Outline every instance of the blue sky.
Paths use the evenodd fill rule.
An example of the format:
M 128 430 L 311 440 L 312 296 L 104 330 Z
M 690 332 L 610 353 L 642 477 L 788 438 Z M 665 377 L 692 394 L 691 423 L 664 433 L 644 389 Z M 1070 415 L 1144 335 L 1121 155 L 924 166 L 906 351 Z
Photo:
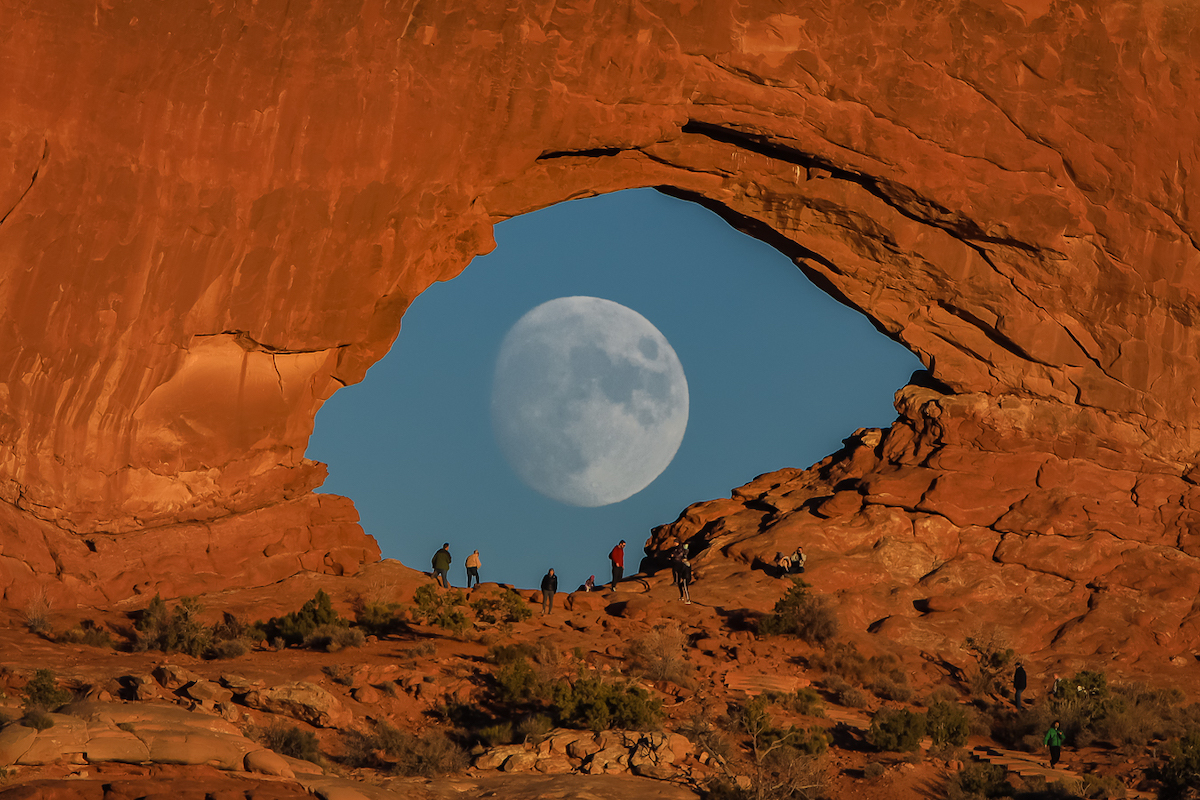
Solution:
M 377 538 L 384 555 L 426 572 L 433 553 L 445 541 L 452 543 L 451 583 L 464 585 L 463 559 L 475 548 L 481 550 L 483 580 L 535 588 L 549 566 L 560 576 L 560 588 L 572 590 L 591 574 L 606 582 L 609 550 L 622 537 L 629 542 L 627 562 L 634 569 L 651 527 L 670 522 L 690 503 L 721 497 L 760 474 L 785 467 L 806 467 L 839 449 L 841 440 L 860 427 L 888 426 L 896 416 L 891 396 L 921 364 L 910 352 L 877 332 L 864 317 L 821 292 L 781 253 L 737 231 L 700 206 L 643 189 L 564 203 L 497 225 L 495 252 L 474 260 L 458 278 L 432 286 L 410 306 L 391 352 L 371 369 L 362 383 L 338 391 L 319 412 L 307 456 L 329 464 L 329 478 L 319 491 L 345 495 L 355 500 L 365 531 Z M 489 399 L 500 341 L 521 316 L 544 301 L 576 295 L 594 296 L 620 303 L 646 317 L 672 344 L 686 373 L 691 404 L 687 430 L 673 461 L 647 488 L 620 503 L 594 508 L 575 507 L 544 497 L 522 483 L 501 453 L 492 430 Z

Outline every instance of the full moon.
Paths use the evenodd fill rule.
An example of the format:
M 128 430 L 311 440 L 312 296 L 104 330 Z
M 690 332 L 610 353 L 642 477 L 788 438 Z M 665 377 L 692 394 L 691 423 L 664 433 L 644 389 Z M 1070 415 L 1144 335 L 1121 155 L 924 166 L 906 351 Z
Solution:
M 670 464 L 685 434 L 689 410 L 688 384 L 677 355 L 664 336 L 641 315 L 617 303 L 596 297 L 574 296 L 547 301 L 528 312 L 506 333 L 497 359 L 491 405 L 493 427 L 501 449 L 520 478 L 533 489 L 560 502 L 581 507 L 598 507 L 622 501 L 647 487 Z

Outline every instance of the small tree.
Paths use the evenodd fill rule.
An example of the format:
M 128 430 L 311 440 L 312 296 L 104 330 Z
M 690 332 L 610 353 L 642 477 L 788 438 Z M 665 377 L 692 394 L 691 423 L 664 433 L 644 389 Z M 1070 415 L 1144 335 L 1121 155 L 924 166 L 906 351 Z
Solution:
M 882 750 L 898 752 L 912 752 L 917 750 L 926 730 L 926 718 L 924 714 L 916 713 L 903 709 L 881 708 L 872 718 L 871 725 L 867 735 L 867 740 L 876 747 Z
M 955 747 L 960 747 L 966 744 L 969 735 L 970 727 L 966 712 L 956 704 L 940 701 L 936 701 L 931 704 L 927 713 L 927 730 L 933 745 L 949 745 Z
M 835 637 L 838 629 L 838 620 L 835 612 L 826 598 L 810 594 L 808 584 L 796 578 L 785 595 L 777 601 L 771 614 L 761 620 L 758 626 L 758 634 L 766 636 L 788 634 L 794 635 L 812 644 L 824 645 Z
M 1161 783 L 1160 797 L 1170 800 L 1192 796 L 1193 790 L 1200 790 L 1200 731 L 1190 728 L 1181 738 L 1168 744 L 1163 751 L 1164 761 L 1162 765 L 1150 770 L 1150 776 Z
M 990 633 L 967 638 L 963 646 L 976 660 L 976 670 L 970 678 L 971 690 L 977 694 L 993 694 L 1008 695 L 1008 673 L 1014 661 L 1014 650 L 1007 646 L 1002 636 L 995 632 Z

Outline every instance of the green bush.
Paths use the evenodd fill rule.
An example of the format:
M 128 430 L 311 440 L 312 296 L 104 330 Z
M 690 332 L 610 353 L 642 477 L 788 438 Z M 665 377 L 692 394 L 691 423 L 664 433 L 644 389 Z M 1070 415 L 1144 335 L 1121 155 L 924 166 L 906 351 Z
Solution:
M 799 579 L 793 579 L 792 585 L 781 599 L 777 601 L 771 614 L 759 621 L 757 629 L 759 635 L 768 636 L 788 634 L 796 636 L 812 644 L 824 645 L 835 637 L 838 629 L 838 620 L 835 612 L 826 598 L 812 595 L 808 591 L 808 585 Z
M 268 639 L 280 638 L 287 645 L 302 645 L 307 638 L 319 628 L 340 627 L 348 629 L 350 622 L 339 616 L 333 608 L 330 596 L 322 590 L 318 590 L 313 598 L 305 603 L 299 610 L 280 617 L 270 619 L 264 627 Z
M 792 695 L 784 699 L 782 703 L 796 712 L 806 716 L 821 717 L 825 716 L 824 704 L 818 691 L 811 687 L 802 687 Z
M 438 589 L 432 584 L 423 584 L 414 593 L 415 610 L 414 615 L 417 620 L 427 625 L 434 625 L 448 631 L 457 636 L 465 632 L 471 623 L 459 607 L 466 605 L 466 594 L 460 590 L 443 591 Z
M 321 755 L 317 738 L 314 733 L 280 722 L 274 722 L 269 726 L 259 730 L 259 740 L 268 748 L 283 755 L 316 763 L 320 763 Z
M 503 722 L 481 727 L 475 731 L 475 737 L 483 747 L 492 747 L 509 744 L 513 741 L 514 733 L 512 722 Z
M 23 694 L 23 707 L 28 711 L 38 710 L 43 711 L 55 710 L 69 702 L 74 698 L 74 694 L 67 690 L 58 688 L 55 673 L 49 669 L 44 668 L 36 670 L 34 676 L 25 687 Z
M 1150 777 L 1160 782 L 1160 798 L 1167 800 L 1194 796 L 1195 791 L 1200 790 L 1200 730 L 1190 728 L 1182 737 L 1169 743 L 1163 747 L 1161 753 L 1162 763 L 1149 771 Z
M 632 684 L 614 684 L 592 675 L 579 674 L 574 681 L 559 680 L 550 687 L 550 711 L 560 725 L 597 731 L 608 729 L 650 730 L 659 726 L 663 717 L 662 702 L 654 698 L 642 687 Z
M 113 640 L 111 635 L 108 631 L 101 628 L 92 619 L 84 619 L 77 625 L 70 628 L 53 638 L 56 642 L 70 644 L 80 644 L 94 647 L 113 648 Z
M 515 734 L 521 741 L 540 742 L 550 731 L 553 727 L 553 722 L 547 715 L 535 714 L 520 721 L 516 727 Z
M 965 710 L 956 704 L 938 701 L 931 704 L 927 713 L 927 730 L 932 742 L 936 746 L 948 745 L 956 747 L 960 747 L 966 744 L 970 731 L 969 721 Z
M 1141 747 L 1154 742 L 1183 736 L 1190 724 L 1197 723 L 1200 709 L 1195 704 L 1185 705 L 1185 695 L 1177 689 L 1157 689 L 1135 683 L 1110 687 L 1111 700 L 1106 714 L 1096 722 L 1095 733 L 1097 738 L 1119 747 Z
M 319 626 L 306 635 L 302 643 L 304 648 L 329 652 L 337 652 L 347 647 L 361 647 L 365 642 L 365 638 L 361 630 L 337 625 L 328 625 L 326 626 Z
M 926 715 L 902 709 L 883 708 L 873 715 L 870 728 L 866 737 L 869 743 L 881 750 L 896 752 L 913 752 L 918 749 L 926 730 Z
M 804 730 L 793 725 L 785 729 L 776 726 L 768 710 L 771 700 L 765 695 L 759 695 L 738 708 L 732 717 L 736 727 L 748 735 L 756 764 L 763 765 L 769 755 L 785 750 L 804 755 L 819 755 L 827 749 L 830 740 L 827 731 L 818 725 Z
M 19 724 L 25 727 L 31 728 L 41 731 L 54 727 L 55 723 L 53 719 L 48 712 L 41 708 L 29 708 L 19 720 Z
M 407 626 L 400 611 L 401 605 L 392 603 L 371 602 L 362 604 L 356 611 L 356 624 L 365 634 L 380 637 L 396 634 L 404 630 Z
M 511 588 L 506 588 L 499 592 L 480 597 L 470 603 L 470 607 L 475 616 L 477 622 L 506 628 L 515 623 L 529 619 L 532 615 L 532 611 L 523 597 Z
M 136 635 L 135 650 L 157 649 L 167 653 L 179 652 L 198 658 L 204 655 L 212 641 L 211 629 L 199 620 L 202 607 L 196 598 L 184 597 L 174 609 L 168 609 L 165 601 L 157 594 L 135 622 Z
M 1097 726 L 1109 713 L 1114 704 L 1104 672 L 1083 670 L 1068 679 L 1058 681 L 1050 696 L 1050 707 L 1054 715 L 1061 720 L 1063 730 L 1068 740 L 1077 746 L 1086 746 L 1093 740 Z

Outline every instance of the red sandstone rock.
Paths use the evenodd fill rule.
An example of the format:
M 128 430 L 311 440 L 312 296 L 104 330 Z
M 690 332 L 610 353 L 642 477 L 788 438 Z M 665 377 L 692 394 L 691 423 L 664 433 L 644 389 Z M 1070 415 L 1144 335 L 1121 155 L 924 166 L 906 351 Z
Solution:
M 44 592 L 61 605 L 269 583 L 301 570 L 352 572 L 378 556 L 348 503 L 310 495 L 324 473 L 303 455 L 316 410 L 338 386 L 356 381 L 389 348 L 411 299 L 491 248 L 494 222 L 574 196 L 651 185 L 706 204 L 792 257 L 804 272 L 923 358 L 938 389 L 910 386 L 896 396 L 901 418 L 888 432 L 860 436 L 842 458 L 754 482 L 731 499 L 693 507 L 664 534 L 730 546 L 739 567 L 805 536 L 867 622 L 874 615 L 920 639 L 967 621 L 961 609 L 923 614 L 902 604 L 929 597 L 970 596 L 1040 622 L 1021 633 L 1044 640 L 1079 627 L 1089 643 L 1153 605 L 1181 631 L 1195 630 L 1183 601 L 1196 573 L 1200 344 L 1194 322 L 1200 241 L 1197 23 L 1184 7 L 1145 0 L 1131 4 L 942 6 L 853 3 L 640 5 L 636 9 L 474 5 L 470 10 L 352 4 L 219 6 L 143 3 L 95 9 L 19 0 L 0 8 L 0 321 L 0 589 L 11 606 Z

